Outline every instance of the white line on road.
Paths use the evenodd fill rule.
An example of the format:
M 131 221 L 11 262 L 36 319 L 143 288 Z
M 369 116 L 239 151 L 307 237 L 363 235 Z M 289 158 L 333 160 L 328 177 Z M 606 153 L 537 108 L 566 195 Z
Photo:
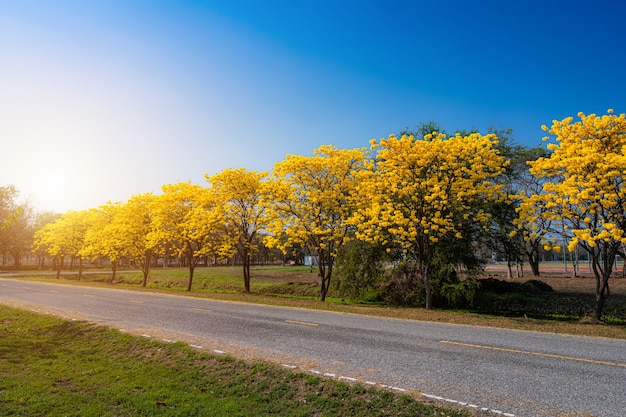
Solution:
M 195 311 L 208 312 L 212 312 L 212 310 L 208 309 L 197 308 L 193 308 L 191 309 Z
M 299 321 L 291 320 L 285 320 L 286 324 L 287 323 L 310 326 L 315 327 L 319 326 L 319 324 L 315 323 Z
M 474 348 L 485 349 L 504 352 L 538 356 L 560 359 L 590 363 L 613 366 L 626 367 L 625 363 L 612 362 L 581 358 L 538 352 L 506 348 L 502 348 L 493 346 L 464 343 L 445 340 L 440 340 L 441 343 Z

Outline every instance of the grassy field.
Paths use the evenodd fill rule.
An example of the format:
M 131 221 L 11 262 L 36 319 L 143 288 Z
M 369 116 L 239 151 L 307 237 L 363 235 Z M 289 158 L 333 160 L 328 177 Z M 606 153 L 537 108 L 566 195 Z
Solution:
M 173 292 L 184 295 L 234 301 L 326 310 L 366 315 L 507 328 L 569 334 L 619 338 L 626 339 L 626 278 L 616 277 L 611 279 L 611 293 L 605 309 L 607 313 L 605 324 L 589 324 L 586 316 L 593 310 L 595 281 L 589 274 L 574 278 L 570 274 L 554 271 L 544 273 L 540 279 L 555 289 L 550 293 L 530 295 L 520 294 L 498 295 L 495 304 L 499 310 L 478 310 L 464 311 L 394 307 L 377 303 L 354 302 L 340 297 L 331 290 L 326 302 L 317 301 L 319 286 L 316 270 L 300 266 L 259 266 L 252 269 L 252 294 L 243 294 L 243 279 L 240 267 L 199 267 L 195 270 L 192 292 L 187 292 L 188 269 L 182 268 L 156 268 L 151 271 L 146 290 L 141 288 L 141 271 L 118 271 L 114 284 L 109 283 L 110 270 L 92 270 L 85 273 L 79 282 L 77 272 L 64 272 L 59 281 L 49 272 L 42 273 L 26 272 L 20 279 L 33 279 L 77 285 L 104 286 L 144 291 Z M 484 276 L 519 283 L 529 280 L 532 276 L 507 280 L 503 268 L 487 268 Z
M 469 417 L 470 411 L 439 407 L 421 402 L 409 395 L 293 372 L 270 363 L 250 363 L 230 357 L 211 354 L 195 350 L 185 344 L 160 342 L 81 322 L 71 322 L 0 305 L 0 416 L 79 416 L 83 417 L 120 416 L 298 416 L 384 416 Z

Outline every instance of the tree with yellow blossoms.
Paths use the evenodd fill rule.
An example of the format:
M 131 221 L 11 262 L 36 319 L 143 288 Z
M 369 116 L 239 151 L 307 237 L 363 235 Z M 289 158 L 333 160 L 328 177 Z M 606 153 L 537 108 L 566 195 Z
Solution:
M 101 258 L 107 258 L 111 265 L 111 273 L 110 282 L 114 282 L 119 264 L 128 254 L 128 249 L 126 235 L 126 230 L 122 227 L 120 222 L 123 204 L 120 202 L 109 202 L 91 211 L 92 219 L 91 224 L 85 236 L 85 243 L 81 251 L 81 255 L 93 260 Z
M 152 209 L 155 198 L 151 193 L 133 195 L 126 203 L 121 206 L 115 222 L 123 233 L 124 245 L 130 260 L 134 262 L 141 267 L 143 275 L 141 286 L 145 287 L 147 283 L 155 253 L 155 249 L 148 238 L 153 226 L 152 218 L 153 220 Z
M 106 258 L 110 261 L 112 270 L 111 283 L 115 280 L 118 264 L 122 259 L 127 258 L 141 267 L 143 274 L 142 286 L 145 286 L 152 262 L 154 252 L 148 237 L 152 224 L 151 205 L 154 197 L 151 193 L 133 196 L 126 202 L 108 203 L 90 211 L 92 218 L 90 226 L 86 233 L 85 244 L 81 252 L 83 256 L 93 259 Z
M 261 203 L 261 192 L 262 182 L 267 173 L 246 170 L 244 167 L 239 169 L 227 169 L 213 176 L 204 175 L 210 184 L 210 191 L 216 199 L 216 209 L 221 210 L 223 214 L 223 233 L 228 239 L 225 249 L 225 253 L 234 246 L 242 261 L 245 292 L 250 293 L 250 270 L 251 256 L 259 249 L 255 243 L 259 231 L 266 226 L 267 220 L 265 207 Z
M 409 136 L 397 137 L 393 135 L 380 141 L 372 140 L 372 149 L 376 151 L 373 169 L 363 180 L 359 192 L 367 197 L 367 204 L 363 205 L 353 218 L 352 223 L 358 226 L 357 237 L 362 240 L 389 247 L 398 246 L 402 249 L 406 260 L 414 263 L 415 279 L 420 279 L 425 289 L 425 308 L 432 308 L 431 279 L 436 254 L 464 238 L 464 234 L 475 225 L 485 224 L 489 218 L 485 208 L 485 200 L 497 200 L 501 198 L 501 187 L 492 180 L 504 171 L 506 164 L 495 148 L 498 139 L 493 135 L 475 134 L 448 136 L 435 132 L 420 139 Z
M 164 255 L 167 246 L 179 257 L 184 259 L 189 269 L 189 275 L 187 291 L 191 291 L 194 271 L 200 260 L 208 256 L 217 256 L 225 243 L 225 236 L 220 232 L 223 221 L 214 198 L 207 188 L 187 182 L 179 182 L 175 184 L 167 184 L 162 187 L 163 193 L 155 198 L 152 211 L 153 217 L 153 226 L 148 236 L 150 246 L 156 248 Z
M 321 281 L 320 300 L 324 301 L 330 286 L 333 268 L 339 248 L 349 240 L 349 231 L 354 227 L 346 222 L 352 214 L 355 199 L 360 191 L 356 174 L 364 168 L 365 154 L 362 149 L 341 150 L 327 144 L 315 150 L 313 156 L 287 155 L 286 159 L 275 164 L 263 198 L 270 217 L 267 231 L 271 234 L 266 239 L 266 245 L 286 251 L 288 247 L 300 244 L 308 248 L 317 258 L 318 273 Z
M 589 255 L 596 282 L 596 300 L 595 319 L 600 321 L 604 304 L 609 292 L 609 281 L 615 260 L 626 240 L 626 189 L 624 174 L 626 170 L 626 118 L 624 114 L 616 115 L 610 109 L 607 115 L 600 115 L 579 113 L 579 121 L 574 122 L 572 117 L 553 121 L 552 127 L 542 126 L 555 140 L 547 146 L 551 151 L 549 157 L 541 158 L 530 164 L 530 173 L 544 181 L 543 192 L 534 198 L 535 204 L 528 210 L 521 211 L 520 216 L 526 216 L 541 213 L 543 219 L 559 222 L 569 237 L 568 250 L 573 251 L 577 245 L 584 249 Z M 541 205 L 547 209 L 542 211 L 536 208 Z
M 82 264 L 85 256 L 83 252 L 86 244 L 86 236 L 91 227 L 93 219 L 93 210 L 83 210 L 79 211 L 69 211 L 58 218 L 53 222 L 45 225 L 35 233 L 33 248 L 34 252 L 45 250 L 54 260 L 56 264 L 57 277 L 58 279 L 66 257 L 70 257 L 70 270 L 76 258 L 79 262 L 79 279 L 81 278 L 82 272 Z

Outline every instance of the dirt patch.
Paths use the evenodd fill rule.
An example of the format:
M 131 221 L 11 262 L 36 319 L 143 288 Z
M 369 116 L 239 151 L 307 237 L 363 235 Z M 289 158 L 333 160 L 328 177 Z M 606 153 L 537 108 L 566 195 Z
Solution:
M 518 282 L 524 282 L 533 279 L 538 279 L 548 284 L 556 291 L 569 292 L 588 293 L 595 294 L 595 278 L 592 273 L 584 272 L 578 273 L 578 277 L 574 277 L 571 271 L 567 273 L 552 271 L 541 272 L 541 276 L 535 278 L 531 273 L 526 273 L 524 277 L 514 277 L 508 280 L 506 272 L 496 271 L 493 267 L 487 267 L 486 274 L 494 278 Z M 609 281 L 610 291 L 615 294 L 622 294 L 626 295 L 626 280 L 620 272 L 612 276 Z

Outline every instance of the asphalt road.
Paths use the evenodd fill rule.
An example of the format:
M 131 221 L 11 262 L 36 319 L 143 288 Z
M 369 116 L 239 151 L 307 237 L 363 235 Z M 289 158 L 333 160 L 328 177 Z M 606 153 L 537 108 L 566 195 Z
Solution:
M 486 415 L 525 416 L 573 416 L 625 417 L 626 411 L 626 341 L 602 338 L 580 337 L 424 322 L 367 317 L 354 315 L 226 302 L 145 292 L 60 285 L 0 278 L 0 303 L 24 307 L 73 319 L 87 320 L 158 339 L 184 341 L 200 349 L 241 357 L 270 359 L 288 367 L 333 378 L 383 386 L 392 390 L 416 393 L 450 404 L 483 409 Z

